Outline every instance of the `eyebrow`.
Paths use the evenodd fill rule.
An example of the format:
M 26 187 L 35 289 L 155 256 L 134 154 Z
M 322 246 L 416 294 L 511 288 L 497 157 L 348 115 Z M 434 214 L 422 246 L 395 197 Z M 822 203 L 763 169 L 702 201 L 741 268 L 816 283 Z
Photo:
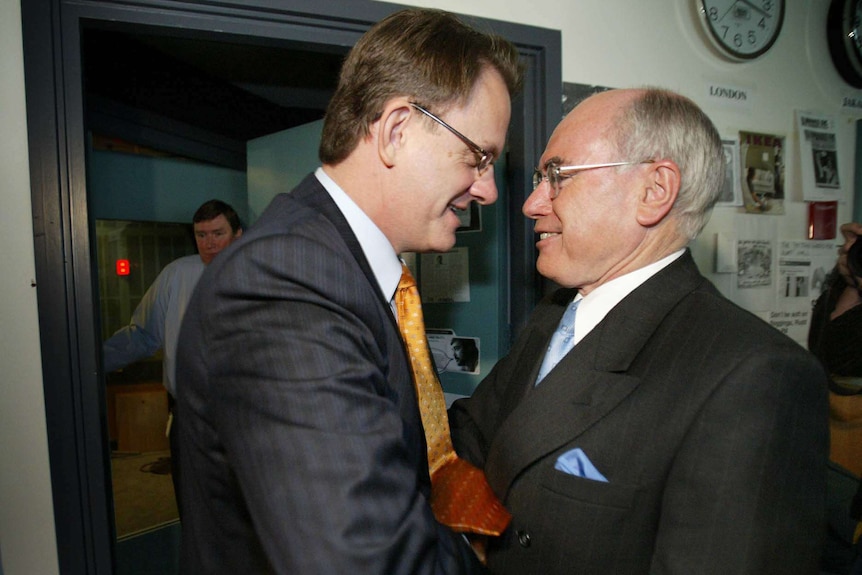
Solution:
M 500 158 L 501 150 L 497 149 L 496 145 L 491 145 L 489 146 L 483 146 L 483 148 L 487 153 L 491 155 L 493 159 L 492 163 L 496 163 L 496 161 Z
M 558 156 L 553 157 L 546 160 L 542 167 L 547 172 L 548 167 L 552 164 L 559 166 L 565 165 L 565 162 Z

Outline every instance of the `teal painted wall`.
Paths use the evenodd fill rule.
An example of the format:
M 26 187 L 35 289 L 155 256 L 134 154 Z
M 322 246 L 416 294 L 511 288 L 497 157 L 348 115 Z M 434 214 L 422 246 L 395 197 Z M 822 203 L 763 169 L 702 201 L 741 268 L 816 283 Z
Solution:
M 156 157 L 104 151 L 91 151 L 88 161 L 88 196 L 90 219 L 109 219 L 190 223 L 194 212 L 205 201 L 216 198 L 227 202 L 237 211 L 244 225 L 248 225 L 248 197 L 246 189 L 246 176 L 244 172 L 181 159 Z
M 495 175 L 499 194 L 497 202 L 490 206 L 481 206 L 482 231 L 460 232 L 456 234 L 456 247 L 466 247 L 469 251 L 469 267 L 470 301 L 461 303 L 432 303 L 422 304 L 427 328 L 452 329 L 458 337 L 480 338 L 480 361 L 478 374 L 445 371 L 439 374 L 444 390 L 449 393 L 470 396 L 479 383 L 509 348 L 508 289 L 507 229 L 506 220 L 507 192 L 503 175 L 506 169 L 504 156 L 495 163 Z M 421 287 L 423 271 L 420 264 L 418 281 Z
M 275 195 L 282 192 L 288 192 L 319 166 L 318 148 L 324 120 L 318 120 L 287 130 L 267 135 L 247 142 L 248 200 L 251 222 L 257 219 Z

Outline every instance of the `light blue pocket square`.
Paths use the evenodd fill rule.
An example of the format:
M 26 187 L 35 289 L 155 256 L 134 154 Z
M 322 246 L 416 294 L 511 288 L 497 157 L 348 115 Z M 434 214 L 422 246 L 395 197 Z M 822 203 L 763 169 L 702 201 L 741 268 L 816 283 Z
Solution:
M 554 467 L 558 470 L 571 475 L 602 482 L 609 482 L 596 468 L 581 448 L 575 448 L 565 453 L 558 458 Z

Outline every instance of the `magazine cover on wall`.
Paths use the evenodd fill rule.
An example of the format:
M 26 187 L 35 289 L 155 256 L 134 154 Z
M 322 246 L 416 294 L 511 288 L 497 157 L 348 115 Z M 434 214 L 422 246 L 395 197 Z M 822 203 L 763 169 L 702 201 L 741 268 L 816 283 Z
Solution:
M 797 127 L 799 135 L 799 153 L 802 181 L 803 199 L 807 201 L 833 201 L 844 200 L 838 167 L 838 147 L 833 116 L 808 112 L 796 111 Z
M 784 213 L 785 152 L 784 137 L 775 135 L 747 132 L 742 131 L 739 138 L 741 164 L 741 184 L 745 210 L 750 213 L 779 215 Z

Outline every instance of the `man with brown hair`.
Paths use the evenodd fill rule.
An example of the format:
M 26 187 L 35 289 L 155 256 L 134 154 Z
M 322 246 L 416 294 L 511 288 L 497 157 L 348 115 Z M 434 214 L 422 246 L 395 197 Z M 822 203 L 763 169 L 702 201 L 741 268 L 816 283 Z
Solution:
M 178 339 L 182 321 L 193 292 L 206 266 L 225 248 L 241 236 L 243 231 L 239 216 L 231 205 L 217 199 L 211 199 L 199 206 L 192 218 L 193 232 L 198 253 L 173 260 L 164 267 L 150 286 L 135 309 L 128 325 L 121 328 L 103 343 L 104 372 L 111 372 L 152 356 L 159 350 L 163 351 L 162 380 L 168 394 L 167 430 L 171 453 L 169 461 L 177 506 L 181 508 L 179 445 L 173 425 L 177 390 L 176 367 Z
M 183 325 L 179 370 L 185 383 L 179 398 L 184 477 L 182 564 L 188 573 L 404 574 L 467 573 L 481 567 L 463 537 L 436 521 L 429 503 L 431 486 L 425 436 L 408 358 L 390 302 L 402 276 L 401 251 L 446 251 L 454 245 L 459 213 L 473 201 L 488 205 L 497 199 L 492 163 L 503 152 L 510 115 L 510 98 L 520 84 L 519 56 L 513 45 L 497 37 L 475 31 L 444 11 L 415 9 L 396 13 L 373 27 L 349 53 L 325 118 L 320 153 L 323 165 L 289 193 L 276 197 L 254 226 L 204 275 Z

